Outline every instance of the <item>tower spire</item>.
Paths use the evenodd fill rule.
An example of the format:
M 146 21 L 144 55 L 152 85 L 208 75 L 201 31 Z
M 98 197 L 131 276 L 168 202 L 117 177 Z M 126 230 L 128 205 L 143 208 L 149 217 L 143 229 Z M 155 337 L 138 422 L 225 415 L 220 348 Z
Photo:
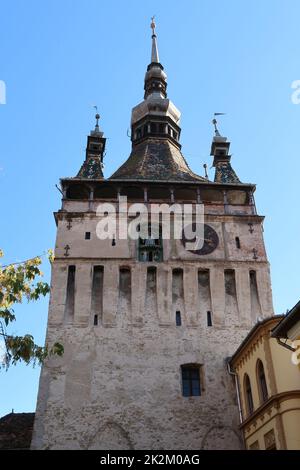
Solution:
M 151 19 L 151 23 L 150 26 L 152 30 L 152 40 L 151 61 L 147 68 L 147 71 L 145 77 L 145 83 L 144 88 L 145 92 L 144 97 L 146 99 L 150 96 L 158 98 L 166 98 L 167 96 L 166 90 L 167 86 L 167 76 L 164 71 L 164 67 L 160 64 L 157 43 L 157 38 L 155 28 L 156 28 L 156 24 L 154 20 L 154 15 Z
M 147 68 L 144 85 L 144 100 L 132 109 L 131 124 L 131 131 L 132 151 L 127 161 L 111 176 L 111 180 L 123 180 L 132 179 L 156 181 L 160 180 L 169 181 L 207 181 L 206 179 L 195 174 L 191 171 L 181 152 L 180 135 L 180 112 L 167 96 L 167 76 L 162 65 L 159 60 L 156 36 L 156 26 L 153 15 L 151 19 L 152 41 L 151 62 Z
M 151 24 L 150 26 L 152 30 L 152 44 L 151 59 L 151 63 L 159 63 L 159 58 L 157 42 L 157 37 L 155 32 L 156 24 L 154 20 L 155 18 L 155 14 L 151 19 Z

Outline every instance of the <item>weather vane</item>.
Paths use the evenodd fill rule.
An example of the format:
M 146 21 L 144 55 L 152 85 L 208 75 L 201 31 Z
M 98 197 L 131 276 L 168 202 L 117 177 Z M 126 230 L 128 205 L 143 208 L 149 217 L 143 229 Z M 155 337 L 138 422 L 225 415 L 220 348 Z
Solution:
M 156 26 L 155 19 L 155 15 L 151 17 L 151 27 L 153 36 L 155 36 L 155 30 Z
M 215 117 L 213 118 L 212 123 L 214 126 L 215 130 L 215 134 L 218 136 L 220 136 L 219 129 L 218 131 L 217 124 L 217 120 Z M 214 116 L 217 116 L 224 115 L 227 113 L 214 113 Z

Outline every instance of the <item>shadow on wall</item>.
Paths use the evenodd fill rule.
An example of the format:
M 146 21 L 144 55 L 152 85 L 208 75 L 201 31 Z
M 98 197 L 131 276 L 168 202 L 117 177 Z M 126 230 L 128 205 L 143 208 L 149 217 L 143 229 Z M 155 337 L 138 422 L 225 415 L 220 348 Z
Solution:
M 113 444 L 113 450 L 133 450 L 133 446 L 130 439 L 128 434 L 123 427 L 116 423 L 112 422 L 106 422 L 98 431 L 94 437 L 93 436 L 88 445 L 88 450 L 108 450 L 112 448 L 112 442 Z
M 212 426 L 208 431 L 204 437 L 201 446 L 201 450 L 238 450 L 243 449 L 243 444 L 242 437 L 238 435 L 235 430 L 227 426 Z

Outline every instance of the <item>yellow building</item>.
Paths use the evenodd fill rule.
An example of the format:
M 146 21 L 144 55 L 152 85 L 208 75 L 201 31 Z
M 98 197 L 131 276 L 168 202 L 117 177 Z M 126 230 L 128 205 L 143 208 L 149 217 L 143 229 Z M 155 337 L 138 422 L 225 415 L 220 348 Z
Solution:
M 300 300 L 276 326 L 273 330 L 271 336 L 277 339 L 277 341 L 279 344 L 287 349 L 292 350 L 292 363 L 298 367 L 298 372 L 300 372 Z
M 291 358 L 293 352 L 288 348 L 281 347 L 276 338 L 271 337 L 271 332 L 285 316 L 281 315 L 268 318 L 256 324 L 252 329 L 230 360 L 229 365 L 230 372 L 235 378 L 241 422 L 240 427 L 243 433 L 246 449 L 270 449 L 300 449 L 300 375 Z

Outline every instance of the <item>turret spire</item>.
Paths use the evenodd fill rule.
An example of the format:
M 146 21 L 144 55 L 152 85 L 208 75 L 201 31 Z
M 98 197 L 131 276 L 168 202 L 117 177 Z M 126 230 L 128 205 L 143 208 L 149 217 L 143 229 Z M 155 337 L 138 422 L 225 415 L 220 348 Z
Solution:
M 214 158 L 213 163 L 214 168 L 215 166 L 215 176 L 214 181 L 217 183 L 240 183 L 239 179 L 232 167 L 230 162 L 231 156 L 229 153 L 230 143 L 227 138 L 221 135 L 218 129 L 217 125 L 217 121 L 215 116 L 211 123 L 214 125 L 215 135 L 212 142 L 211 149 L 211 154 Z M 214 113 L 214 116 L 225 114 L 223 113 Z
M 96 121 L 94 130 L 91 130 L 90 134 L 87 139 L 86 158 L 77 176 L 78 178 L 82 178 L 103 179 L 103 161 L 105 148 L 106 138 L 105 139 L 104 134 L 100 129 L 99 122 L 100 116 L 97 111 L 95 118 Z M 93 106 L 97 110 L 97 106 Z
M 152 46 L 151 59 L 151 63 L 159 63 L 159 58 L 157 42 L 157 37 L 155 32 L 156 24 L 154 20 L 155 16 L 154 15 L 151 19 L 151 26 L 150 24 L 152 31 Z

